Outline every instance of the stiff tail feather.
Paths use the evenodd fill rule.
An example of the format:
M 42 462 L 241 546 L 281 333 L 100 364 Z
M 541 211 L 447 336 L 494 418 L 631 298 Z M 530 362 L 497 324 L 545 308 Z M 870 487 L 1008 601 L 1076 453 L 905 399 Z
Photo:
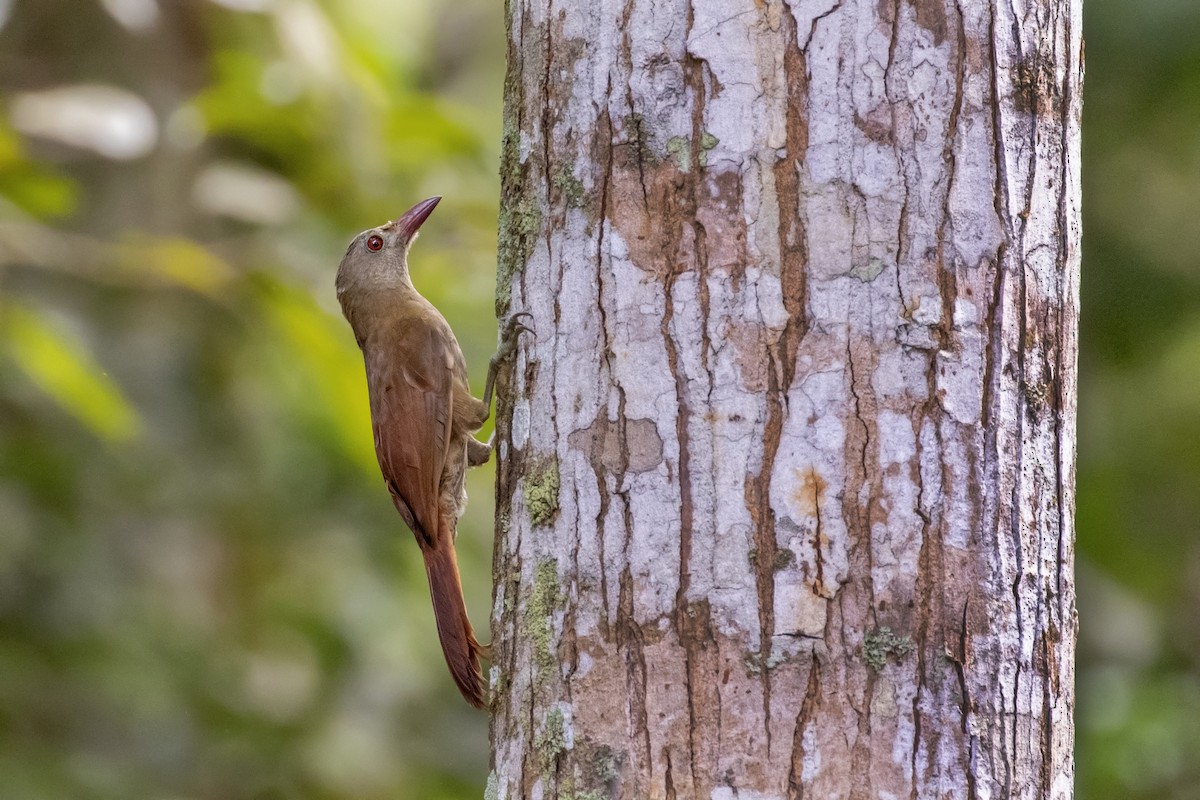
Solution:
M 480 709 L 485 708 L 483 679 L 478 658 L 482 648 L 474 636 L 466 609 L 451 531 L 441 531 L 434 548 L 422 548 L 432 600 L 438 634 L 446 662 L 453 679 L 464 698 L 473 706 Z

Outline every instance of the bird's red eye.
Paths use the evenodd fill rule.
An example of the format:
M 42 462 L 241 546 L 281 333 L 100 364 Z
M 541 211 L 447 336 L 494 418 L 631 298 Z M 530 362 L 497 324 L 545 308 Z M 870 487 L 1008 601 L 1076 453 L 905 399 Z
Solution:
M 382 249 L 384 242 L 383 238 L 379 235 L 375 234 L 368 237 L 366 244 L 367 249 L 372 252 L 377 252 Z

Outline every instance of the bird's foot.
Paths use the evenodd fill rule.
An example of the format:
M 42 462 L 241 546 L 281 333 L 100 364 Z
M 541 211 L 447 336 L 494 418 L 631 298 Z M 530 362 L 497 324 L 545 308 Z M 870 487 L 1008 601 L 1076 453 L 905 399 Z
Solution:
M 530 333 L 536 336 L 536 330 L 524 324 L 523 318 L 533 318 L 529 312 L 519 312 L 512 315 L 506 323 L 499 347 L 497 351 L 490 360 L 488 373 L 483 400 L 485 407 L 490 408 L 493 389 L 496 375 L 500 367 L 515 354 L 521 333 Z
M 486 463 L 489 459 L 493 449 L 493 443 L 495 436 L 494 431 L 486 444 L 470 437 L 467 442 L 467 459 L 469 467 L 476 467 Z
M 521 333 L 530 333 L 536 336 L 535 330 L 524 323 L 522 318 L 532 319 L 532 314 L 528 312 L 518 312 L 510 317 L 505 326 L 504 334 L 501 339 L 500 345 L 496 353 L 492 358 L 492 363 L 502 362 L 515 353 Z

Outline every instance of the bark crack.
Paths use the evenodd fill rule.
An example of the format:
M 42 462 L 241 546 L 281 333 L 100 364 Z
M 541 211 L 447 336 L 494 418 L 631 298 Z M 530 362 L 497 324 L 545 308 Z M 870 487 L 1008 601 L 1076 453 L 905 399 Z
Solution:
M 625 83 L 625 93 L 626 101 L 629 112 L 628 121 L 634 130 L 634 141 L 639 180 L 644 208 L 649 209 L 649 196 L 646 181 L 644 144 L 648 132 L 643 130 L 643 120 L 637 109 L 634 97 L 633 83 L 628 79 Z M 632 19 L 634 0 L 626 0 L 621 16 L 621 24 L 623 51 L 629 77 L 635 74 L 632 58 Z M 611 75 L 610 77 L 609 93 L 611 96 Z
M 541 84 L 542 106 L 541 124 L 544 173 L 543 177 L 545 184 L 547 203 L 552 195 L 553 185 L 551 165 L 552 133 L 551 111 L 552 107 L 551 76 L 553 57 L 553 0 L 546 0 L 547 6 L 544 40 L 545 44 L 544 67 Z M 550 237 L 546 236 L 548 248 Z
M 602 343 L 601 362 L 604 368 L 602 375 L 597 376 L 598 382 L 606 377 L 610 385 L 616 386 L 612 362 L 613 358 L 612 341 L 605 298 L 605 269 L 607 238 L 607 223 L 610 201 L 610 187 L 613 173 L 615 134 L 608 106 L 612 88 L 612 76 L 610 71 L 607 78 L 605 101 L 605 108 L 600 115 L 607 134 L 602 146 L 603 169 L 601 173 L 599 207 L 596 242 L 595 271 L 599 297 L 597 305 Z M 607 518 L 610 507 L 610 498 L 603 470 L 596 470 L 597 489 L 600 500 L 597 518 L 598 551 L 600 559 L 600 575 L 602 599 L 602 632 L 606 639 L 610 636 L 609 623 L 611 617 L 606 550 Z M 600 413 L 608 413 L 605 408 Z
M 617 631 L 618 646 L 624 655 L 626 670 L 626 693 L 630 743 L 634 745 L 640 744 L 642 764 L 635 766 L 635 796 L 646 796 L 643 780 L 650 776 L 653 762 L 648 719 L 646 687 L 647 671 L 644 649 L 644 636 L 635 616 L 633 592 L 633 579 L 630 567 L 627 563 L 621 575 Z M 626 519 L 627 536 L 630 529 L 630 517 L 628 496 L 619 490 L 616 494 L 623 502 Z
M 814 648 L 810 655 L 811 662 L 805 691 L 794 727 L 788 779 L 788 800 L 803 800 L 805 793 L 803 779 L 806 754 L 804 739 L 806 729 L 815 716 L 821 692 L 820 665 Z
M 978 796 L 977 791 L 976 760 L 977 738 L 971 728 L 971 695 L 966 676 L 966 671 L 969 655 L 969 632 L 968 621 L 969 599 L 963 605 L 960 624 L 958 650 L 956 654 L 947 653 L 954 667 L 959 686 L 960 696 L 960 726 L 966 738 L 967 750 L 965 767 L 968 791 L 968 800 L 975 800 Z
M 817 25 L 837 11 L 842 7 L 843 0 L 837 0 L 830 8 L 813 18 L 811 22 L 808 38 L 799 47 L 800 51 L 806 53 L 809 46 L 816 31 Z M 793 20 L 793 24 L 795 24 L 794 12 L 791 7 L 791 4 L 785 0 L 789 13 Z

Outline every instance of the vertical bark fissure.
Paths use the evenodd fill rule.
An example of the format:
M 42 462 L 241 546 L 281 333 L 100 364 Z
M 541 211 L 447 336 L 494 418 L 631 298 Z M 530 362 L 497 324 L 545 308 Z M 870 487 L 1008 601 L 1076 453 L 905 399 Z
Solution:
M 541 175 L 545 194 L 544 208 L 551 211 L 554 194 L 554 117 L 555 105 L 551 87 L 551 74 L 555 56 L 552 0 L 547 0 L 547 12 L 544 27 L 544 60 L 541 91 L 542 111 L 540 118 L 542 151 Z M 549 400 L 551 410 L 552 442 L 559 443 L 564 439 L 559 428 L 559 395 L 561 359 L 557 357 L 561 339 L 557 334 L 562 322 L 562 292 L 554 291 L 553 297 L 554 331 Z M 564 286 L 566 265 L 563 259 L 555 257 L 555 240 L 548 228 L 537 232 L 544 239 L 548 271 L 556 287 Z M 552 782 L 557 793 L 562 765 L 561 753 L 550 753 L 543 750 L 538 756 L 544 779 Z M 548 633 L 553 642 L 547 645 L 552 659 L 557 662 L 562 658 L 564 646 L 574 654 L 574 637 L 554 637 L 553 621 L 547 621 Z M 561 666 L 556 666 L 551 677 L 568 704 L 571 698 L 571 682 L 567 679 Z M 578 532 L 568 555 L 572 570 L 567 578 L 578 593 Z M 538 564 L 546 557 L 553 561 L 556 581 L 563 575 L 563 553 L 538 554 Z M 579 603 L 568 603 L 563 614 L 562 629 L 564 633 L 574 628 L 574 613 Z M 561 454 L 555 446 L 553 453 L 553 464 L 559 464 Z M 551 718 L 548 712 L 543 718 L 542 726 L 551 726 Z M 579 498 L 576 483 L 572 480 L 569 485 Z M 543 735 L 546 740 L 553 741 L 552 731 Z M 561 491 L 565 491 L 567 482 L 560 479 Z M 549 747 L 544 740 L 542 748 Z
M 644 156 L 642 151 L 643 135 L 641 119 L 637 112 L 637 105 L 634 99 L 632 82 L 627 80 L 625 96 L 629 114 L 628 121 L 634 129 L 634 139 L 636 150 L 636 161 L 643 204 L 648 209 L 649 207 L 649 195 L 646 183 Z M 632 62 L 632 28 L 630 24 L 635 0 L 626 0 L 622 13 L 620 29 L 622 33 L 622 49 L 621 54 L 625 60 L 625 68 L 631 77 L 634 73 L 634 66 Z
M 954 306 L 958 291 L 956 277 L 957 259 L 947 259 L 947 233 L 952 217 L 951 203 L 956 175 L 959 118 L 962 112 L 966 66 L 966 33 L 961 10 L 956 3 L 955 48 L 951 62 L 953 69 L 953 96 L 943 136 L 942 159 L 945 166 L 941 184 L 940 214 L 936 235 L 940 319 L 936 331 L 936 346 L 927 350 L 926 400 L 913 409 L 917 458 L 914 470 L 918 501 L 915 511 L 920 521 L 920 546 L 917 558 L 918 567 L 914 589 L 920 603 L 916 640 L 916 686 L 912 701 L 913 731 L 910 798 L 917 799 L 922 782 L 917 762 L 923 745 L 921 705 L 927 686 L 929 664 L 927 660 L 931 639 L 945 652 L 946 642 L 945 610 L 946 602 L 945 536 L 940 515 L 925 506 L 926 490 L 922 465 L 925 458 L 924 424 L 932 426 L 939 454 L 944 448 L 941 433 L 948 421 L 939 403 L 937 382 L 941 353 L 961 348 L 955 340 Z M 912 323 L 913 317 L 904 294 L 901 265 L 911 259 L 911 247 L 907 231 L 910 192 L 909 179 L 911 165 L 906 147 L 895 136 L 899 100 L 892 95 L 890 77 L 900 33 L 901 5 L 898 0 L 893 5 L 892 33 L 885 79 L 893 121 L 892 147 L 906 177 L 898 228 L 896 287 L 902 316 Z M 935 770 L 939 740 L 929 742 L 928 769 Z M 970 736 L 964 715 L 962 734 Z M 963 763 L 969 766 L 969 751 L 963 755 Z M 948 487 L 950 482 L 943 473 L 942 487 Z
M 971 712 L 972 702 L 966 676 L 969 654 L 969 630 L 968 623 L 969 599 L 964 603 L 960 623 L 960 630 L 958 646 L 958 654 L 953 661 L 961 695 L 960 705 L 961 711 L 960 719 L 961 729 L 966 737 L 967 745 L 966 775 L 968 793 L 967 800 L 976 800 L 978 778 L 976 772 L 978 766 L 976 758 L 978 739 L 972 730 L 971 721 L 972 716 Z
M 762 665 L 761 671 L 763 712 L 769 753 L 771 738 L 771 671 L 768 667 L 773 643 L 774 617 L 774 562 L 777 545 L 776 520 L 770 501 L 770 485 L 783 427 L 783 413 L 777 364 L 772 363 L 769 375 L 768 388 L 767 419 L 764 429 L 764 448 L 760 472 L 749 481 L 755 510 L 752 516 L 755 524 L 755 578 L 759 608 L 759 660 Z M 773 362 L 776 357 L 775 353 L 771 353 Z
M 691 464 L 691 444 L 689 430 L 693 417 L 688 395 L 688 381 L 675 338 L 679 334 L 671 329 L 675 320 L 675 296 L 676 282 L 687 261 L 683 253 L 679 261 L 671 266 L 664 283 L 664 313 L 661 329 L 668 367 L 673 378 L 677 405 L 675 432 L 679 452 L 677 470 L 680 530 L 678 554 L 678 581 L 675 600 L 675 619 L 676 631 L 684 651 L 688 713 L 688 767 L 691 785 L 696 789 L 698 777 L 695 771 L 695 745 L 696 719 L 694 678 L 697 642 L 691 619 L 691 610 L 688 596 L 691 580 L 692 539 L 694 534 Z M 695 217 L 695 185 L 688 181 L 680 192 L 685 215 Z M 677 243 L 669 239 L 673 232 L 663 228 L 664 246 Z M 701 107 L 702 86 L 698 93 L 693 83 L 693 99 Z M 704 269 L 697 264 L 697 281 L 704 281 Z M 643 167 L 639 157 L 639 173 Z
M 1000 48 L 997 39 L 999 9 L 997 2 L 993 2 L 990 9 L 988 38 L 990 59 L 994 156 L 996 169 L 995 200 L 998 218 L 1001 222 L 1002 238 L 995 267 L 996 279 L 992 300 L 992 325 L 989 331 L 991 360 L 986 409 L 1001 419 L 1005 395 L 1002 388 L 1005 377 L 1005 328 L 1004 324 L 1006 280 L 1010 270 L 1007 262 L 1013 241 L 1008 195 L 1009 185 L 1007 151 L 1001 108 L 1004 97 L 1000 90 Z M 985 453 L 987 472 L 984 485 L 988 486 L 987 528 L 996 537 L 997 553 L 1003 545 L 1001 523 L 1001 491 L 1005 481 L 999 469 L 1004 457 L 999 449 L 1001 441 L 1000 432 L 994 423 L 986 427 L 988 441 Z M 997 737 L 1002 748 L 1003 789 L 1005 796 L 1011 796 L 1012 759 L 1007 750 L 1011 744 L 1015 746 L 1015 715 L 1012 721 L 1013 731 L 1011 735 Z M 997 584 L 1002 583 L 1002 566 L 995 563 L 993 580 Z M 994 722 L 1002 732 L 1007 730 L 1007 712 Z M 1001 709 L 1005 707 L 1004 688 L 996 680 Z M 1004 658 L 1006 654 L 994 647 L 994 658 Z M 1019 615 L 1019 595 L 1014 590 L 1013 597 Z M 1016 669 L 1020 669 L 1018 651 Z
M 936 626 L 935 639 L 941 639 L 942 652 L 945 652 L 945 628 L 943 620 L 945 603 L 944 590 L 944 564 L 943 559 L 945 544 L 940 517 L 935 525 L 933 512 L 920 506 L 924 501 L 926 488 L 922 466 L 925 454 L 924 437 L 917 433 L 917 481 L 918 513 L 921 520 L 921 543 L 917 557 L 918 569 L 914 590 L 919 600 L 920 609 L 916 640 L 916 666 L 917 684 L 912 703 L 914 732 L 911 756 L 911 770 L 912 778 L 910 798 L 916 800 L 919 783 L 918 760 L 922 745 L 921 703 L 927 689 L 927 656 L 929 649 L 931 626 Z M 941 420 L 936 419 L 936 362 L 930 359 L 928 395 L 919 419 L 920 425 L 928 421 L 935 432 Z M 931 749 L 928 762 L 932 767 L 934 754 Z
M 808 132 L 806 120 L 808 87 L 805 57 L 799 46 L 797 24 L 789 6 L 785 4 L 782 23 L 783 51 L 782 63 L 787 101 L 782 156 L 778 156 L 773 170 L 777 202 L 780 289 L 786 320 L 774 343 L 767 348 L 768 364 L 767 418 L 764 428 L 764 445 L 760 471 L 748 488 L 757 528 L 755 569 L 760 621 L 759 659 L 762 665 L 764 719 L 767 737 L 767 753 L 771 753 L 771 670 L 767 667 L 772 657 L 775 628 L 775 565 L 779 549 L 776 514 L 770 500 L 776 460 L 789 411 L 788 398 L 794 384 L 798 348 L 807 330 L 807 301 L 805 232 L 801 206 L 800 178 L 798 173 L 807 145 Z M 812 498 L 817 521 L 814 536 L 814 560 L 818 587 L 824 587 L 820 540 L 821 533 L 819 497 Z
M 553 18 L 553 0 L 546 0 L 546 12 L 544 28 L 544 68 L 541 80 L 542 113 L 540 118 L 543 162 L 544 170 L 543 178 L 548 206 L 554 193 L 551 164 L 554 99 L 551 92 L 551 74 L 554 57 Z M 548 257 L 553 261 L 552 255 L 549 251 L 551 237 L 547 236 Z
M 601 147 L 603 166 L 600 177 L 600 190 L 595 259 L 596 280 L 600 294 L 597 310 L 601 337 L 603 344 L 600 359 L 604 367 L 604 374 L 596 377 L 599 384 L 606 377 L 610 384 L 614 384 L 612 334 L 609 327 L 609 315 L 604 302 L 604 278 L 606 262 L 607 232 L 606 223 L 609 211 L 609 195 L 612 179 L 615 142 L 615 133 L 609 108 L 612 90 L 612 76 L 611 71 L 607 75 L 603 109 L 597 127 L 606 131 Z M 600 574 L 602 618 L 602 635 L 607 641 L 611 634 L 609 629 L 611 613 L 608 602 L 609 594 L 605 538 L 610 502 L 604 470 L 595 469 L 599 501 L 597 515 L 597 537 L 600 562 Z
M 890 138 L 895 156 L 901 167 L 903 178 L 903 198 L 897 220 L 896 233 L 897 250 L 896 255 L 895 281 L 901 316 L 911 321 L 909 306 L 904 294 L 901 265 L 905 264 L 911 252 L 911 245 L 907 228 L 909 208 L 909 188 L 908 184 L 910 172 L 907 154 L 896 134 L 897 128 L 897 116 L 899 101 L 893 93 L 892 72 L 895 62 L 900 33 L 901 4 L 902 0 L 892 0 L 890 27 L 891 31 L 883 79 L 885 94 L 889 102 L 889 109 L 892 125 Z
M 937 241 L 939 286 L 942 303 L 941 320 L 939 327 L 939 349 L 948 349 L 954 328 L 954 306 L 957 295 L 957 263 L 953 260 L 947 265 L 945 254 L 947 243 L 947 230 L 952 218 L 950 203 L 956 178 L 957 158 L 956 154 L 959 120 L 962 110 L 965 73 L 966 41 L 961 10 L 956 3 L 956 50 L 954 60 L 954 94 L 946 129 L 943 151 L 943 158 L 946 165 L 945 180 L 945 189 L 936 237 Z M 931 370 L 937 366 L 931 364 Z
M 687 378 L 680 363 L 679 355 L 671 330 L 675 315 L 673 299 L 676 273 L 667 276 L 664 295 L 665 309 L 661 330 L 667 357 L 667 363 L 674 380 L 678 407 L 675 430 L 679 451 L 677 472 L 680 524 L 680 541 L 678 553 L 678 585 L 675 602 L 675 622 L 684 654 L 687 678 L 687 694 L 689 723 L 688 750 L 689 754 L 688 767 L 691 772 L 691 783 L 695 788 L 697 777 L 694 769 L 695 749 L 695 714 L 693 676 L 694 649 L 697 643 L 689 621 L 690 607 L 687 593 L 690 582 L 691 545 L 693 532 L 693 513 L 690 456 L 690 443 L 688 430 L 691 414 L 687 396 Z
M 859 390 L 859 376 L 856 371 L 853 342 L 848 331 L 845 353 L 848 376 L 847 386 L 854 421 L 860 429 L 862 438 L 854 449 L 858 459 L 859 475 L 853 476 L 859 483 L 847 486 L 846 500 L 850 522 L 849 531 L 850 539 L 849 548 L 863 559 L 863 568 L 860 576 L 862 588 L 867 596 L 865 607 L 872 618 L 871 623 L 878 625 L 873 597 L 873 553 L 870 508 L 873 499 L 869 479 L 872 474 L 869 463 L 872 444 L 871 427 L 863 411 L 863 400 Z
M 1058 310 L 1056 331 L 1068 341 L 1056 349 L 1055 372 L 1053 384 L 1056 416 L 1055 420 L 1056 486 L 1058 520 L 1057 531 L 1058 537 L 1056 587 L 1057 612 L 1060 623 L 1066 623 L 1068 614 L 1064 606 L 1065 588 L 1063 578 L 1064 571 L 1074 566 L 1067 554 L 1069 545 L 1064 544 L 1071 533 L 1068 529 L 1068 519 L 1073 519 L 1074 511 L 1068 512 L 1073 488 L 1064 475 L 1064 465 L 1073 461 L 1074 453 L 1064 453 L 1064 416 L 1075 413 L 1074 396 L 1068 396 L 1065 381 L 1068 371 L 1065 361 L 1070 344 L 1074 343 L 1070 315 L 1074 310 L 1071 305 L 1063 304 Z M 1069 139 L 1075 107 L 1071 63 L 1071 45 L 1075 36 L 1070 14 L 1064 23 L 1065 46 L 1055 61 L 1064 63 L 1059 123 L 1061 127 L 1059 170 L 1061 180 L 1057 199 L 1060 254 L 1066 258 L 1072 253 L 1072 222 L 1069 204 L 1074 187 L 1070 160 L 1071 148 Z M 1060 287 L 1062 295 L 1074 303 L 1074 288 L 1068 275 Z
M 515 236 L 515 225 L 506 211 L 506 206 L 515 204 L 523 190 L 524 170 L 519 158 L 518 133 L 524 126 L 524 43 L 527 15 L 523 3 L 509 2 L 510 14 L 506 15 L 509 35 L 505 84 L 505 124 L 501 166 L 502 190 L 499 240 L 498 281 L 496 304 L 498 315 L 505 313 L 511 305 L 513 292 L 504 290 L 504 282 L 518 280 L 518 254 L 514 245 L 504 246 L 504 238 Z M 497 419 L 497 542 L 493 549 L 495 559 L 504 565 L 503 571 L 496 574 L 496 586 L 505 585 L 505 601 L 515 606 L 519 598 L 519 582 L 507 580 L 507 576 L 520 574 L 522 528 L 511 522 L 513 489 L 518 480 L 510 428 L 515 396 L 501 392 L 498 396 Z M 498 709 L 492 724 L 492 738 L 529 741 L 524 734 L 532 729 L 531 706 L 523 730 L 519 715 L 525 705 L 518 699 L 511 706 Z M 504 635 L 500 642 L 506 660 L 503 674 L 510 685 L 520 673 L 519 654 L 519 618 L 514 615 L 501 616 L 499 631 Z M 519 786 L 526 786 L 527 759 L 521 756 L 516 765 L 514 778 Z M 498 753 L 492 753 L 492 767 L 497 767 Z M 530 389 L 527 377 L 524 390 L 527 395 Z M 507 448 L 509 458 L 501 458 Z
M 641 745 L 641 763 L 635 764 L 634 781 L 634 796 L 644 796 L 646 779 L 650 776 L 653 764 L 646 700 L 646 666 L 642 633 L 634 617 L 633 600 L 632 573 L 628 564 L 621 574 L 619 591 L 620 595 L 618 617 L 618 646 L 623 654 L 626 668 L 626 683 L 629 732 L 629 741 L 636 746 Z M 628 526 L 628 497 L 622 497 Z
M 1040 129 L 1037 118 L 1037 66 L 1028 66 L 1031 58 L 1036 60 L 1037 56 L 1024 54 L 1020 45 L 1021 22 L 1012 8 L 1014 35 L 1018 44 L 1017 77 L 1020 81 L 1022 68 L 1032 86 L 1019 88 L 1034 95 L 1027 111 L 1030 130 L 1031 163 L 1024 187 L 1023 206 L 1013 222 L 1017 228 L 1013 234 L 1024 257 L 1014 267 L 1017 297 L 1014 302 L 1017 331 L 1015 354 L 1016 371 L 1011 381 L 1015 389 L 1012 439 L 1015 443 L 1013 472 L 1017 477 L 1013 482 L 1010 498 L 1009 523 L 1013 554 L 1013 594 L 1018 650 L 1014 674 L 1010 762 L 1007 766 L 1010 776 L 1019 773 L 1022 767 L 1021 758 L 1030 754 L 1020 743 L 1033 741 L 1032 720 L 1021 714 L 1022 691 L 1028 693 L 1031 708 L 1036 675 L 1027 678 L 1028 687 L 1021 686 L 1027 667 L 1026 648 L 1033 652 L 1044 606 L 1040 596 L 1033 599 L 1033 620 L 1026 619 L 1022 593 L 1029 572 L 1035 573 L 1035 588 L 1040 590 L 1042 525 L 1036 526 L 1035 566 L 1031 569 L 1027 562 L 1022 520 L 1023 503 L 1027 498 L 1037 519 L 1038 493 L 1023 480 L 1026 467 L 1027 423 L 1034 412 L 1029 403 L 1030 382 L 1027 357 L 1034 342 L 1029 318 L 1030 248 L 1027 238 L 1038 176 L 1038 159 L 1036 155 Z
M 671 267 L 665 282 L 666 311 L 663 327 L 668 363 L 674 376 L 678 411 L 676 417 L 676 434 L 679 450 L 678 474 L 680 509 L 680 536 L 677 592 L 675 602 L 676 631 L 684 650 L 688 722 L 687 742 L 689 782 L 694 792 L 700 793 L 700 777 L 696 765 L 698 723 L 696 703 L 697 683 L 706 678 L 698 673 L 699 650 L 711 639 L 710 632 L 697 624 L 696 613 L 689 598 L 693 538 L 695 534 L 691 463 L 692 459 L 690 429 L 694 416 L 688 396 L 688 378 L 680 362 L 678 348 L 670 330 L 675 317 L 674 294 L 677 280 L 688 261 L 686 252 L 678 252 L 679 261 Z M 702 305 L 700 324 L 702 365 L 706 366 L 708 311 L 706 299 L 708 272 L 703 227 L 696 217 L 698 203 L 697 194 L 703 181 L 699 146 L 693 146 L 690 153 L 691 167 L 682 187 L 680 219 L 691 219 L 694 272 Z M 691 117 L 692 143 L 699 143 L 703 135 L 703 121 L 706 95 L 702 72 L 703 64 L 685 50 L 682 69 L 693 106 Z M 684 43 L 693 31 L 694 4 L 687 2 Z M 639 160 L 639 172 L 644 182 L 643 165 Z
M 805 755 L 804 735 L 814 715 L 820 695 L 820 662 L 813 650 L 805 691 L 796 719 L 793 736 L 787 784 L 787 800 L 803 800 L 805 794 L 803 778 Z
M 782 395 L 782 403 L 768 403 L 768 431 L 779 421 L 779 436 L 767 436 L 761 473 L 768 476 L 768 484 L 759 497 L 769 505 L 770 479 L 774 472 L 783 423 L 790 414 L 789 396 L 794 387 L 798 351 L 809 326 L 806 232 L 801 195 L 801 170 L 808 143 L 808 67 L 805 53 L 801 47 L 797 22 L 789 4 L 784 3 L 782 24 L 783 40 L 782 62 L 787 101 L 782 157 L 777 157 L 774 173 L 779 215 L 778 232 L 780 287 L 787 317 L 772 357 L 782 374 L 776 387 L 772 368 L 772 392 L 778 390 Z M 824 559 L 821 541 L 824 534 L 818 478 L 814 476 L 811 499 L 814 522 L 812 540 L 815 581 L 812 592 L 826 598 L 831 596 L 825 581 Z M 771 604 L 774 605 L 774 568 L 779 546 L 774 516 L 768 508 L 767 547 L 759 546 L 760 559 L 765 549 L 771 563 Z M 766 664 L 770 661 L 773 639 L 765 636 L 760 656 Z M 814 711 L 816 698 L 807 694 L 802 708 L 810 716 Z M 775 622 L 773 613 L 763 633 L 773 637 Z M 765 685 L 764 701 L 769 712 L 769 684 Z M 816 676 L 817 664 L 814 652 L 810 674 Z M 762 574 L 762 560 L 757 571 Z
M 848 558 L 857 576 L 850 596 L 843 590 L 838 593 L 839 600 L 855 604 L 854 619 L 860 619 L 874 631 L 880 628 L 874 588 L 874 545 L 871 521 L 874 492 L 871 477 L 875 474 L 869 466 L 872 443 L 871 426 L 863 411 L 863 401 L 859 387 L 860 377 L 856 369 L 852 333 L 848 325 L 845 356 L 848 376 L 847 384 L 852 416 L 861 433 L 861 442 L 848 437 L 847 444 L 857 458 L 857 474 L 847 469 L 846 495 L 843 501 L 847 521 Z M 853 785 L 850 792 L 850 800 L 867 800 L 873 789 L 869 766 L 871 702 L 876 674 L 868 671 L 859 696 L 849 700 L 856 714 L 855 731 L 850 743 L 852 769 L 865 777 Z M 865 655 L 867 644 L 864 630 L 861 647 Z M 846 648 L 848 658 L 853 650 Z

